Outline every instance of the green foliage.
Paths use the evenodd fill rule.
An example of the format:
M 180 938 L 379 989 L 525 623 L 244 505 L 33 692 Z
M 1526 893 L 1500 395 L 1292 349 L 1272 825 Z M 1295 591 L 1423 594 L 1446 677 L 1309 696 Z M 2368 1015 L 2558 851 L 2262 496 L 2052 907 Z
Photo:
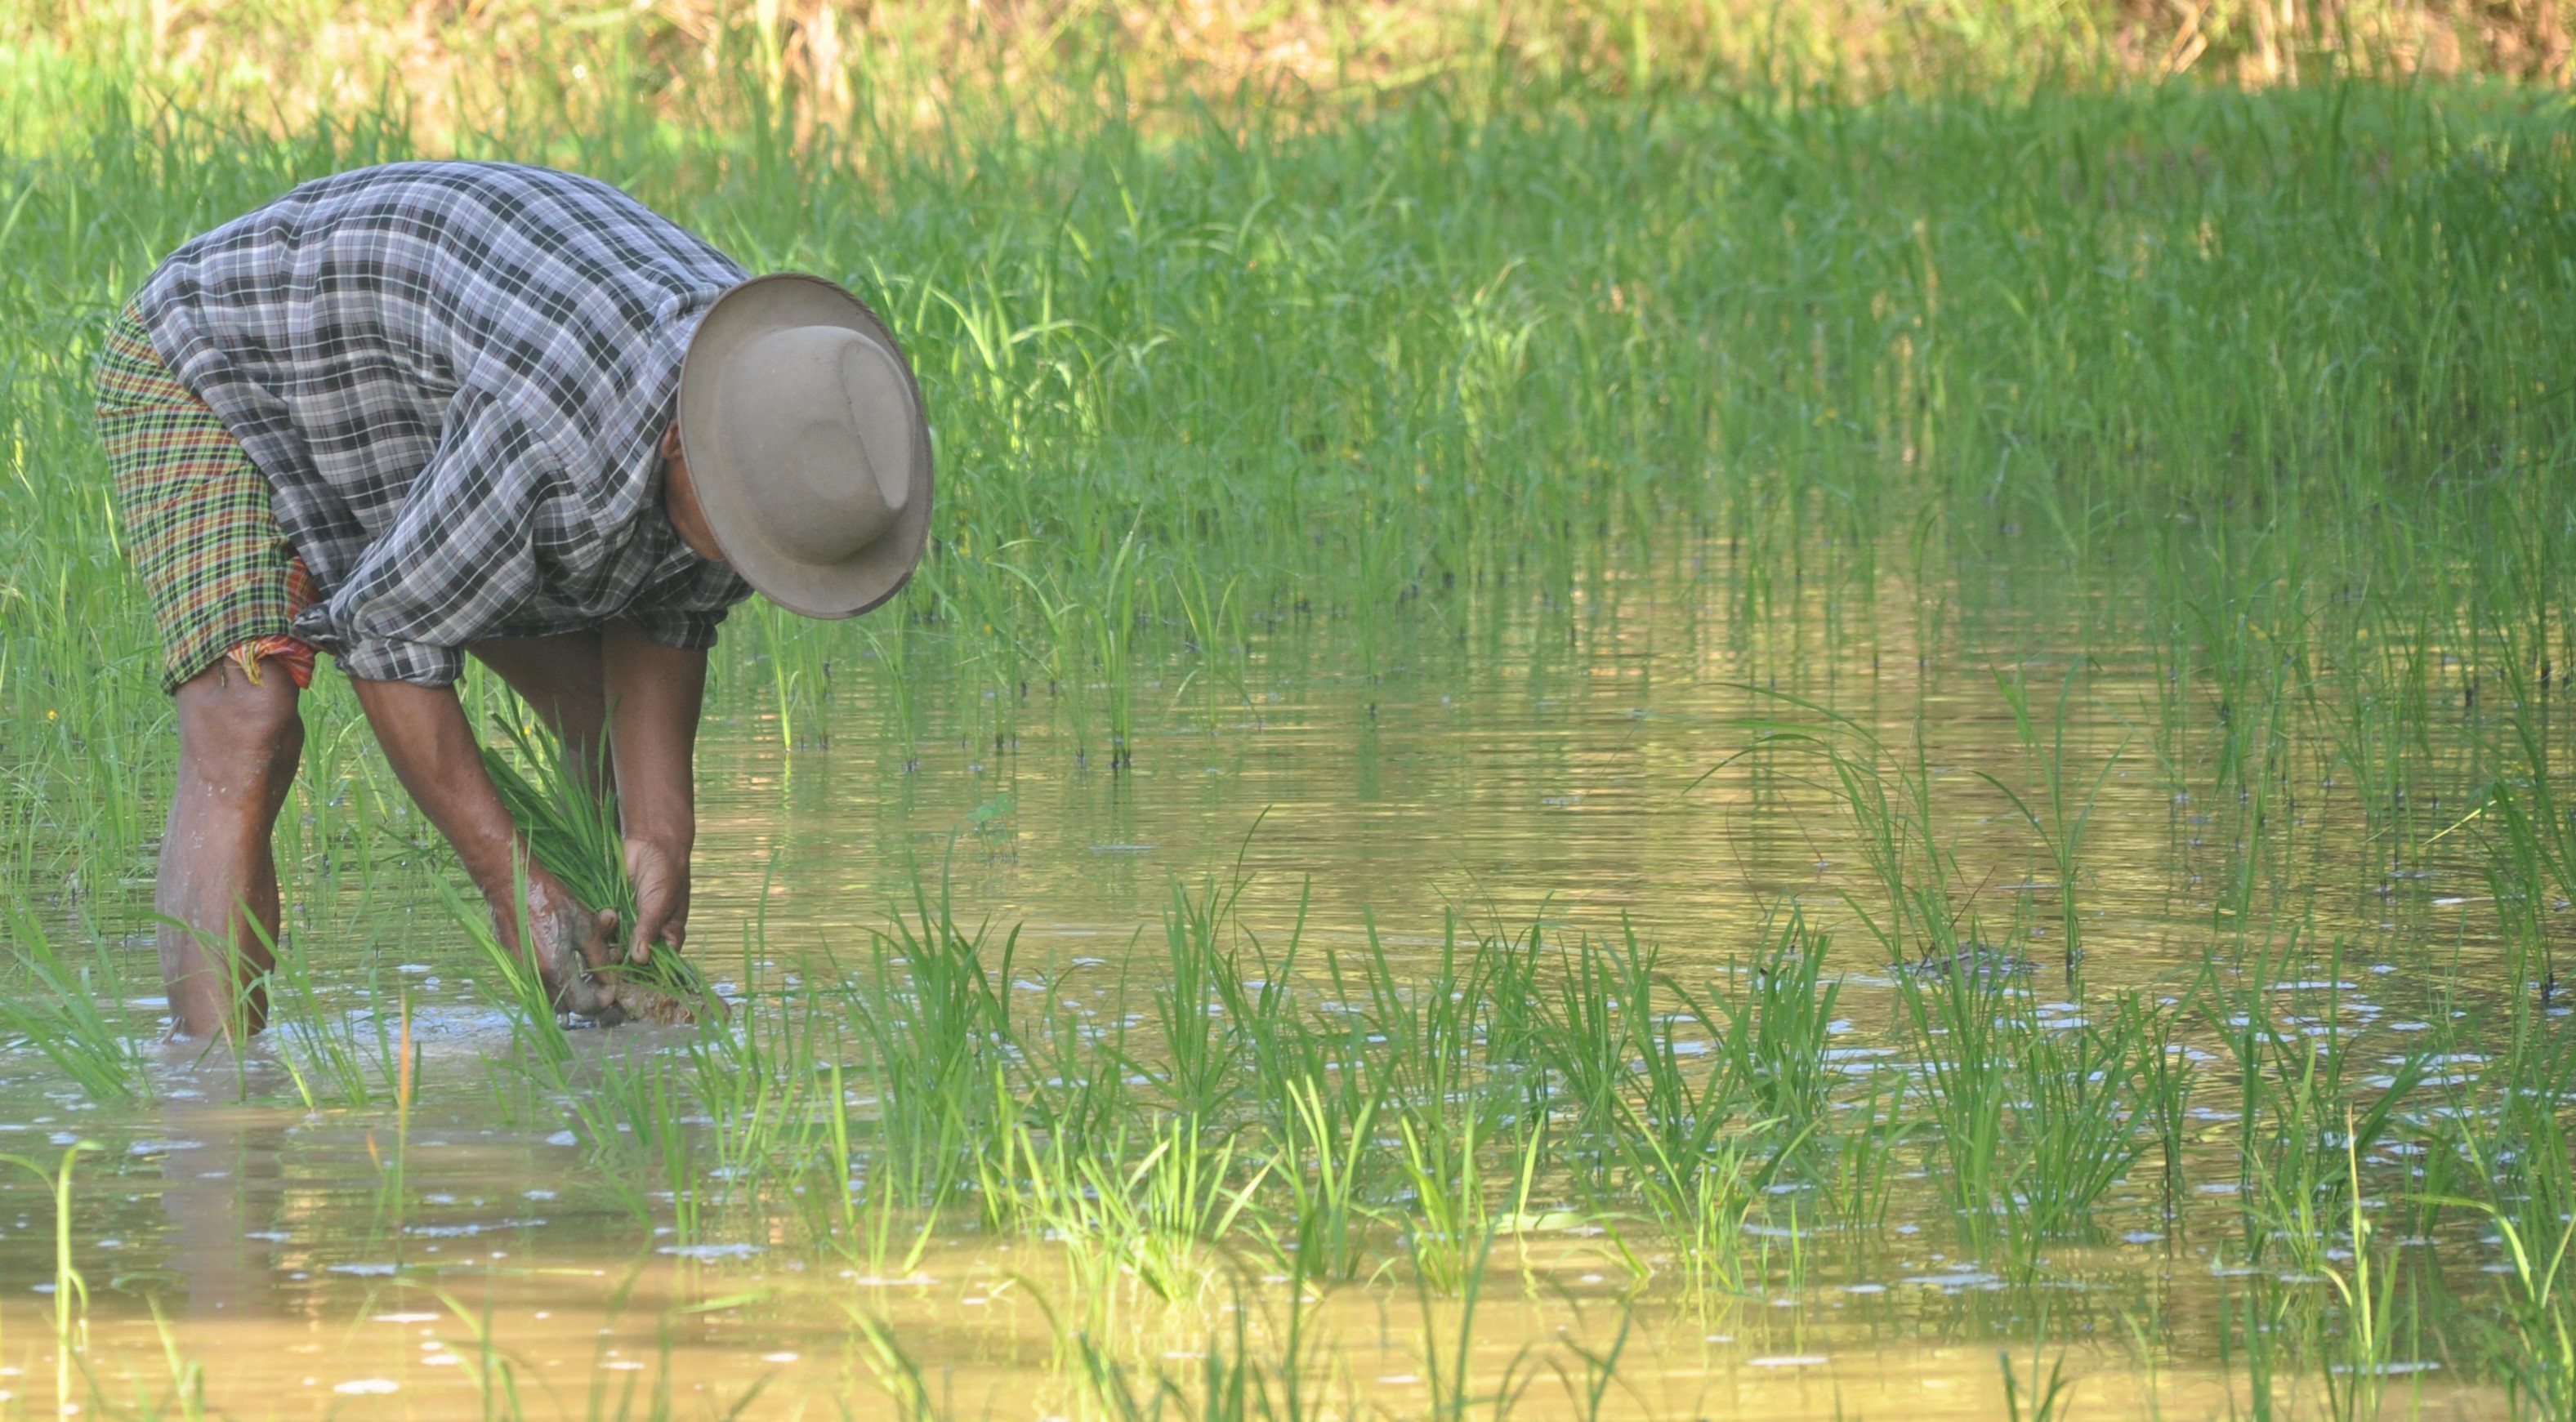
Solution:
M 122 975 L 113 956 L 101 950 L 88 965 L 67 964 L 58 954 L 42 921 L 19 904 L 10 904 L 6 925 L 11 941 L 4 946 L 31 991 L 0 992 L 0 1024 L 40 1052 L 95 1102 L 124 1103 L 148 1096 L 150 1088 L 143 1047 L 125 1009 Z

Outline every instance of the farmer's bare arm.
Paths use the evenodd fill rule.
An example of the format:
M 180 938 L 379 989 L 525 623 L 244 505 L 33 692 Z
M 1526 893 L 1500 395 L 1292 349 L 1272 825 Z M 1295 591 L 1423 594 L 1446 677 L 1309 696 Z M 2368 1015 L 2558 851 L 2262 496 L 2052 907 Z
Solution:
M 613 915 L 592 916 L 552 874 L 526 856 L 509 814 L 487 773 L 455 689 L 352 678 L 360 703 L 399 780 L 450 844 L 491 905 L 504 939 L 534 961 L 560 1007 L 588 1013 L 607 1001 L 606 994 L 587 981 L 577 965 L 605 958 L 604 935 Z M 523 859 L 526 889 L 525 913 L 537 942 L 524 946 L 517 943 L 521 906 L 514 901 Z
M 692 758 L 706 678 L 708 654 L 655 643 L 629 620 L 606 623 L 601 632 L 601 666 L 628 867 L 637 889 L 638 919 L 627 939 L 630 956 L 640 962 L 656 942 L 678 949 L 684 944 L 689 903 L 689 873 L 695 826 Z

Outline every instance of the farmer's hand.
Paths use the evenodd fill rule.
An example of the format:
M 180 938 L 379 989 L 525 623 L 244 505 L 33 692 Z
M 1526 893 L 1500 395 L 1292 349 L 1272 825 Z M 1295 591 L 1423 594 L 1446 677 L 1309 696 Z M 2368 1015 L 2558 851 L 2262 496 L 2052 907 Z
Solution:
M 611 1023 L 623 1019 L 607 986 L 590 980 L 584 967 L 605 964 L 615 915 L 591 913 L 562 883 L 530 857 L 489 777 L 454 687 L 352 678 L 357 696 L 398 778 L 451 845 L 492 908 L 504 942 L 536 968 L 557 1008 Z M 519 943 L 523 915 L 533 942 Z
M 627 958 L 640 964 L 657 945 L 677 951 L 684 947 L 690 896 L 688 852 L 652 838 L 630 837 L 624 841 L 626 865 L 637 894 L 637 920 L 626 940 Z
M 535 966 L 555 1008 L 612 1025 L 623 1018 L 608 985 L 591 977 L 586 969 L 605 964 L 612 956 L 608 941 L 615 929 L 617 916 L 613 910 L 592 912 L 552 874 L 531 863 L 525 875 L 525 919 L 532 942 L 514 945 Z M 501 914 L 504 940 L 516 938 L 519 914 Z

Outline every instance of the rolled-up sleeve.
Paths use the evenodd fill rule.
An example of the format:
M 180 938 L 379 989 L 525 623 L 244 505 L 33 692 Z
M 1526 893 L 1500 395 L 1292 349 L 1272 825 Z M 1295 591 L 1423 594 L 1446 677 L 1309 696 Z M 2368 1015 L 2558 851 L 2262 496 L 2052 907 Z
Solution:
M 346 673 L 364 680 L 397 680 L 432 686 L 450 685 L 461 675 L 463 648 L 504 624 L 537 584 L 541 561 L 581 558 L 593 537 L 580 500 L 563 480 L 561 459 L 532 424 L 500 397 L 470 389 L 458 392 L 434 455 L 416 478 L 397 516 L 344 581 L 294 621 L 295 635 L 337 655 Z

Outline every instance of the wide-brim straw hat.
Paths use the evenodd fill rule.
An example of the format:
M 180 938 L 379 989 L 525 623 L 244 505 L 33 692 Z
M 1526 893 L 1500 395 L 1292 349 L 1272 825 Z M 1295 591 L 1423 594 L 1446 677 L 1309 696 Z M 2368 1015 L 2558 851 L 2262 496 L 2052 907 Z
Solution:
M 906 583 L 926 547 L 933 496 L 932 450 L 923 402 L 913 372 L 889 330 L 858 298 L 828 280 L 801 273 L 758 277 L 729 290 L 710 307 L 690 342 L 680 376 L 678 421 L 682 450 L 698 500 L 724 558 L 753 588 L 788 610 L 819 618 L 844 618 L 872 610 Z

